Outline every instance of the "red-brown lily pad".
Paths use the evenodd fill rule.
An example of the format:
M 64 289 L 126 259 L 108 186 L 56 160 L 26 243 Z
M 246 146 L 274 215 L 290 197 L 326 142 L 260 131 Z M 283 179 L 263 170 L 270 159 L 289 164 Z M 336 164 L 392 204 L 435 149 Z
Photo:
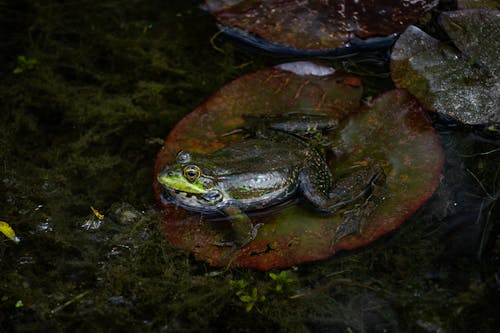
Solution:
M 235 28 L 261 38 L 275 44 L 282 45 L 298 49 L 313 50 L 335 49 L 348 46 L 357 39 L 364 39 L 377 36 L 386 36 L 403 31 L 407 26 L 415 23 L 438 4 L 438 0 L 366 0 L 362 1 L 354 0 L 341 1 L 323 0 L 298 1 L 292 0 L 268 0 L 264 1 L 246 0 L 206 0 L 206 8 L 223 26 Z
M 341 214 L 325 216 L 300 203 L 295 204 L 269 214 L 251 216 L 253 223 L 264 223 L 254 240 L 241 248 L 222 247 L 215 245 L 224 239 L 229 223 L 222 221 L 207 221 L 205 217 L 160 200 L 161 186 L 155 181 L 154 185 L 155 195 L 162 211 L 166 237 L 175 246 L 192 251 L 196 257 L 216 266 L 252 267 L 262 270 L 287 267 L 305 262 L 324 259 L 343 249 L 353 249 L 367 244 L 397 227 L 432 195 L 438 183 L 443 160 L 443 153 L 434 130 L 417 101 L 403 90 L 392 91 L 375 100 L 371 106 L 363 106 L 358 112 L 361 93 L 360 82 L 358 78 L 337 74 L 324 76 L 300 75 L 287 71 L 273 68 L 246 75 L 226 85 L 186 117 L 172 130 L 158 156 L 155 168 L 155 175 L 161 171 L 165 165 L 174 161 L 176 153 L 180 150 L 209 153 L 229 144 L 235 137 L 222 135 L 241 127 L 244 115 L 279 115 L 290 112 L 313 113 L 322 113 L 343 121 L 344 125 L 330 137 L 339 156 L 329 162 L 334 175 L 350 173 L 369 164 L 377 164 L 383 167 L 387 177 L 387 188 L 376 209 L 362 224 L 361 233 L 345 237 L 336 242 L 336 230 L 342 219 Z

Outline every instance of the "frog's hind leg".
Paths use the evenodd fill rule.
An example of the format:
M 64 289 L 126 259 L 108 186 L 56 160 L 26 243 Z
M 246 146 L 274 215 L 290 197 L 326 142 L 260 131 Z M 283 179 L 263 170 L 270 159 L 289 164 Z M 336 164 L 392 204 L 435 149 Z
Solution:
M 360 233 L 362 222 L 375 210 L 377 206 L 373 199 L 381 195 L 376 189 L 384 188 L 385 182 L 385 173 L 381 167 L 376 166 L 371 169 L 365 170 L 361 170 L 341 179 L 332 189 L 331 183 L 328 184 L 328 179 L 324 173 L 306 169 L 300 176 L 300 182 L 301 190 L 305 197 L 318 209 L 326 213 L 333 214 L 343 209 L 342 216 L 344 220 L 336 229 L 335 242 L 351 234 Z M 348 206 L 352 206 L 352 208 L 347 209 Z
M 361 234 L 363 223 L 368 220 L 368 219 L 377 208 L 383 199 L 386 187 L 386 176 L 382 168 L 377 166 L 374 169 L 367 185 L 363 201 L 357 201 L 354 206 L 343 213 L 343 221 L 336 227 L 334 240 L 332 246 L 344 237 L 354 234 Z
M 318 209 L 326 213 L 335 213 L 340 209 L 357 201 L 369 195 L 376 184 L 385 184 L 385 173 L 381 167 L 377 166 L 369 171 L 361 170 L 341 179 L 338 183 L 332 186 L 331 181 L 331 175 L 329 170 L 310 168 L 304 169 L 299 176 L 300 185 L 300 189 L 305 197 Z

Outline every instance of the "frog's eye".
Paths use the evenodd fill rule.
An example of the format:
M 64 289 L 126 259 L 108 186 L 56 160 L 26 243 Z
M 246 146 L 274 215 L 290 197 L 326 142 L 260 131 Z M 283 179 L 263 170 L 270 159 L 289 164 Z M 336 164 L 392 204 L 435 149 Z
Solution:
M 186 178 L 191 182 L 193 182 L 197 180 L 201 175 L 201 171 L 199 167 L 195 165 L 189 165 L 184 168 L 183 173 L 185 177 Z
M 191 157 L 189 153 L 181 150 L 177 153 L 176 158 L 177 163 L 184 164 L 184 163 L 188 163 L 191 159 Z

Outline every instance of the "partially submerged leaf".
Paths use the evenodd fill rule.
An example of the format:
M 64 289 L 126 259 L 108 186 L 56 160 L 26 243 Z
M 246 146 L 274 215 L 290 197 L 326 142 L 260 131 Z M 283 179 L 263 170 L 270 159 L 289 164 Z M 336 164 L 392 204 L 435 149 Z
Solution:
M 460 11 L 442 14 L 442 24 L 448 33 L 458 49 L 448 43 L 442 42 L 428 35 L 417 27 L 411 26 L 402 34 L 394 46 L 391 58 L 391 71 L 392 77 L 397 87 L 409 90 L 427 109 L 446 114 L 468 124 L 474 124 L 495 123 L 500 121 L 500 59 L 497 54 L 500 47 L 500 11 L 470 10 Z
M 365 106 L 355 115 L 361 96 L 359 79 L 338 74 L 325 76 L 299 75 L 275 68 L 262 70 L 242 77 L 225 86 L 180 122 L 169 135 L 157 158 L 155 174 L 159 173 L 167 163 L 172 162 L 178 150 L 182 149 L 206 153 L 216 150 L 231 142 L 232 138 L 220 136 L 242 126 L 242 115 L 278 115 L 293 111 L 316 113 L 320 111 L 340 120 L 344 119 L 344 126 L 330 137 L 334 149 L 340 153 L 337 158 L 330 158 L 329 163 L 334 175 L 349 173 L 368 163 L 382 166 L 387 176 L 387 195 L 380 199 L 380 206 L 364 221 L 361 234 L 351 235 L 336 241 L 337 227 L 344 221 L 340 214 L 325 216 L 302 204 L 293 205 L 262 215 L 251 216 L 253 223 L 263 223 L 255 239 L 242 248 L 236 249 L 214 245 L 223 240 L 227 233 L 228 223 L 224 221 L 208 221 L 201 215 L 188 212 L 181 208 L 160 199 L 161 188 L 156 180 L 154 185 L 156 197 L 162 209 L 166 236 L 173 245 L 193 251 L 197 257 L 217 266 L 231 265 L 256 268 L 262 270 L 287 267 L 305 262 L 327 258 L 339 250 L 356 248 L 369 243 L 397 227 L 431 196 L 438 183 L 443 160 L 443 155 L 435 132 L 418 103 L 405 91 L 392 91 L 377 99 L 372 106 Z
M 359 38 L 363 39 L 376 36 L 386 36 L 403 31 L 409 25 L 415 23 L 434 7 L 438 4 L 438 0 L 421 0 L 417 1 L 409 0 L 367 0 L 363 1 L 353 0 L 344 1 L 320 0 L 301 1 L 289 0 L 268 0 L 264 1 L 246 0 L 206 0 L 206 8 L 211 13 L 226 27 L 237 28 L 244 32 L 248 32 L 273 43 L 298 49 L 314 50 L 331 49 L 348 46 Z
M 0 222 L 0 232 L 2 233 L 8 238 L 16 243 L 20 243 L 20 239 L 16 236 L 15 232 L 12 228 L 7 222 L 1 221 Z

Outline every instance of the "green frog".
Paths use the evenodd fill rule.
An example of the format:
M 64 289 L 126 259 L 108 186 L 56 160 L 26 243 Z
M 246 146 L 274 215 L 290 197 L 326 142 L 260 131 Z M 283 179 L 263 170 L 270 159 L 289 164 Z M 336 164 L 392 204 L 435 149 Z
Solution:
M 375 185 L 382 183 L 385 178 L 383 170 L 377 167 L 356 175 L 359 185 L 353 186 L 336 187 L 329 167 L 319 149 L 308 140 L 311 134 L 331 129 L 335 124 L 323 121 L 301 126 L 293 116 L 291 122 L 274 120 L 270 125 L 263 121 L 246 139 L 230 144 L 210 154 L 196 154 L 181 150 L 177 155 L 175 162 L 166 166 L 158 176 L 158 180 L 164 187 L 163 198 L 187 210 L 205 214 L 214 214 L 221 213 L 238 218 L 232 218 L 235 242 L 243 246 L 254 238 L 260 225 L 253 225 L 243 212 L 260 210 L 281 204 L 298 196 L 302 197 L 317 210 L 323 213 L 332 214 L 353 203 L 366 200 Z M 340 225 L 336 232 L 344 235 L 336 235 L 338 239 L 359 230 L 358 219 L 348 218 L 349 223 L 353 226 Z M 298 116 L 305 121 L 311 121 L 310 117 Z

